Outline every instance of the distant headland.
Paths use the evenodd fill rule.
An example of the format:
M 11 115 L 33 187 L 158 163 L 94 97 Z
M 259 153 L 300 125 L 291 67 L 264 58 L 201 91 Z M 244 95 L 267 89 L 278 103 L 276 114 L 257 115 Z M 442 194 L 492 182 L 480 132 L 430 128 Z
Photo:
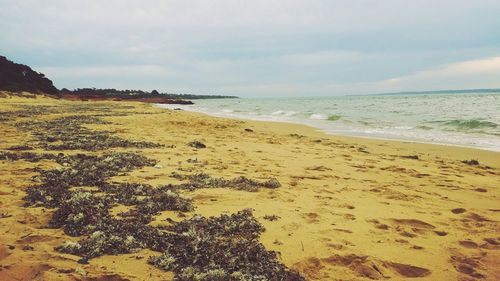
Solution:
M 200 99 L 210 99 L 239 98 L 235 96 L 213 95 L 181 94 L 165 93 L 161 93 L 156 90 L 149 91 L 137 90 L 119 90 L 115 89 L 81 88 L 71 90 L 64 88 L 60 90 L 54 86 L 53 82 L 42 73 L 37 72 L 27 65 L 19 64 L 9 60 L 5 56 L 0 56 L 0 91 L 17 92 L 28 92 L 38 94 L 45 94 L 60 98 L 72 100 L 118 100 L 137 101 L 151 103 L 176 104 L 193 104 L 191 100 Z

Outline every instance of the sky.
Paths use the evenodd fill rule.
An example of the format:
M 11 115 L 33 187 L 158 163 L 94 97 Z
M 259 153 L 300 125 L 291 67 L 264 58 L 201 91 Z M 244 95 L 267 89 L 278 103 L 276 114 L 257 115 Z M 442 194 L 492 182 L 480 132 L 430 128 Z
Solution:
M 322 96 L 453 89 L 500 88 L 500 0 L 280 0 L 144 0 L 140 1 L 122 0 L 91 0 L 83 1 L 61 0 L 0 0 L 0 54 L 16 62 L 26 64 L 50 78 L 58 88 L 81 88 L 86 87 L 155 90 L 162 92 L 180 93 L 237 95 L 242 97 L 301 96 Z

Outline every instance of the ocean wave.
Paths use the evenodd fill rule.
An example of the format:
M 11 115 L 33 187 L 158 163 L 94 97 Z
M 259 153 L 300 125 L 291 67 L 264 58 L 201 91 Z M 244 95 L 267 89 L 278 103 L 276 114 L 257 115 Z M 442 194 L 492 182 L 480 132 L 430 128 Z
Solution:
M 429 126 L 424 125 L 420 125 L 415 128 L 426 130 L 430 130 L 434 128 Z
M 329 117 L 325 114 L 317 113 L 313 114 L 311 114 L 309 118 L 315 120 L 327 120 L 328 118 Z
M 280 115 L 289 117 L 290 116 L 296 115 L 298 113 L 294 111 L 289 111 L 277 110 L 279 111 L 275 111 L 270 114 L 274 116 Z
M 342 116 L 338 115 L 330 115 L 327 119 L 327 120 L 332 121 L 336 121 L 342 118 Z
M 457 119 L 455 120 L 445 121 L 441 122 L 446 126 L 459 130 L 466 130 L 487 129 L 494 129 L 500 126 L 494 122 L 476 119 Z

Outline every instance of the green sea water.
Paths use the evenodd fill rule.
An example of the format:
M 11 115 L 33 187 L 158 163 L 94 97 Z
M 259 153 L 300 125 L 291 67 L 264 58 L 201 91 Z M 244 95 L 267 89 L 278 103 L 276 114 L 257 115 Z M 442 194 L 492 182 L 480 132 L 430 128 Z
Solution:
M 474 147 L 491 150 L 500 151 L 500 92 L 486 94 L 477 93 L 417 94 L 345 96 L 324 97 L 232 99 L 210 100 L 196 100 L 195 105 L 185 106 L 172 106 L 217 116 L 235 118 L 298 123 L 313 126 L 328 133 L 375 138 L 404 140 Z

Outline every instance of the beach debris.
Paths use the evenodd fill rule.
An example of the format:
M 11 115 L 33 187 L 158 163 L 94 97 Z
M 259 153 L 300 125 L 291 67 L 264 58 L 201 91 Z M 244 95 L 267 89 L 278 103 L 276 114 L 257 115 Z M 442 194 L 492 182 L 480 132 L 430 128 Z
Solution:
M 173 189 L 182 189 L 193 190 L 203 188 L 233 188 L 239 190 L 252 191 L 256 191 L 260 188 L 264 188 L 273 189 L 277 188 L 281 186 L 280 182 L 276 179 L 272 178 L 266 181 L 258 181 L 242 176 L 234 178 L 229 180 L 222 178 L 218 178 L 212 177 L 205 173 L 199 173 L 191 175 L 183 175 L 173 172 L 170 177 L 180 180 L 188 180 L 188 183 L 184 183 L 176 185 L 169 185 L 167 186 Z
M 199 141 L 192 141 L 187 144 L 188 146 L 193 147 L 197 149 L 207 148 L 205 147 L 207 146 L 203 143 Z
M 54 228 L 62 228 L 67 236 L 80 238 L 69 240 L 55 248 L 60 252 L 79 256 L 78 264 L 88 264 L 91 259 L 104 255 L 134 253 L 142 249 L 148 249 L 162 254 L 151 258 L 148 262 L 162 269 L 175 272 L 175 280 L 305 280 L 299 274 L 286 268 L 279 260 L 277 252 L 267 250 L 258 240 L 264 229 L 248 208 L 234 214 L 208 218 L 189 214 L 194 208 L 192 200 L 184 197 L 182 193 L 201 188 L 214 188 L 218 187 L 252 191 L 262 188 L 277 188 L 281 186 L 277 179 L 259 181 L 243 177 L 231 179 L 216 178 L 204 173 L 189 175 L 172 174 L 173 177 L 185 182 L 154 187 L 145 183 L 122 182 L 110 182 L 111 176 L 124 175 L 133 170 L 158 165 L 156 161 L 132 152 L 80 153 L 57 154 L 25 152 L 32 147 L 14 146 L 9 151 L 0 151 L 0 160 L 25 160 L 35 162 L 44 159 L 56 162 L 60 166 L 46 170 L 36 169 L 39 174 L 32 179 L 37 183 L 26 188 L 25 202 L 27 206 L 41 206 L 55 209 L 51 214 L 48 226 Z M 80 150 L 95 151 L 113 148 L 153 148 L 161 145 L 147 142 L 131 141 L 114 136 L 113 132 L 88 129 L 85 125 L 96 124 L 106 125 L 110 123 L 100 119 L 96 116 L 84 115 L 71 115 L 64 117 L 39 121 L 21 122 L 15 123 L 19 129 L 31 132 L 36 140 L 36 146 L 48 150 Z M 15 117 L 32 117 L 36 114 L 47 114 L 51 112 L 64 112 L 73 106 L 66 107 L 32 108 L 11 115 Z M 180 221 L 169 220 L 170 225 L 149 225 L 156 215 L 164 211 L 176 211 Z M 94 110 L 101 116 L 109 116 L 123 114 L 106 107 L 74 106 L 74 112 L 90 112 Z M 111 209 L 119 205 L 127 207 L 127 211 L 114 215 Z M 205 148 L 205 144 L 195 141 L 192 147 Z M 84 269 L 73 271 L 83 276 L 88 275 Z M 28 244 L 22 250 L 32 250 Z M 191 163 L 198 163 L 197 158 Z
M 108 210 L 110 206 L 109 200 L 100 196 L 87 192 L 78 191 L 76 192 L 72 192 L 69 198 L 63 201 L 52 217 L 49 223 L 49 227 L 58 228 L 63 227 L 65 234 L 72 236 L 78 236 L 89 233 L 102 226 L 98 225 L 104 221 L 109 221 L 110 217 Z
M 94 124 L 111 124 L 111 123 L 92 116 L 82 115 L 72 115 L 46 121 L 30 121 L 20 122 L 16 124 L 17 128 L 26 131 L 30 131 L 35 138 L 39 141 L 38 145 L 47 150 L 85 150 L 92 151 L 118 147 L 151 148 L 157 148 L 163 146 L 155 143 L 140 141 L 132 141 L 114 136 L 108 131 L 101 131 L 88 129 L 83 125 Z
M 466 209 L 462 208 L 454 208 L 456 209 L 452 209 L 451 212 L 455 214 L 460 214 L 466 212 Z
M 125 173 L 138 168 L 155 165 L 156 161 L 147 158 L 141 155 L 128 152 L 119 152 L 114 153 L 108 153 L 101 156 L 94 156 L 82 154 L 78 154 L 69 156 L 58 156 L 55 161 L 63 166 L 53 169 L 40 171 L 40 175 L 34 178 L 42 184 L 28 187 L 26 191 L 27 195 L 24 199 L 28 205 L 41 205 L 47 207 L 52 208 L 62 203 L 70 197 L 70 193 L 69 188 L 73 186 L 105 186 L 107 179 L 120 173 Z
M 158 191 L 153 195 L 145 198 L 138 202 L 136 208 L 128 212 L 120 214 L 121 216 L 134 218 L 142 221 L 148 223 L 153 220 L 153 215 L 156 215 L 163 211 L 175 211 L 186 212 L 195 210 L 191 200 L 181 196 L 177 193 L 170 190 L 164 191 Z
M 34 250 L 34 247 L 30 245 L 24 245 L 22 248 L 23 251 L 30 251 Z
M 282 245 L 283 245 L 283 242 L 279 241 L 281 240 L 275 239 L 276 240 L 272 243 L 275 245 L 279 245 L 277 246 Z
M 297 273 L 289 270 L 278 261 L 276 252 L 266 250 L 258 240 L 259 235 L 264 229 L 254 218 L 251 210 L 245 209 L 235 214 L 206 218 L 198 215 L 192 218 L 178 223 L 167 229 L 173 232 L 169 238 L 172 244 L 160 256 L 150 257 L 149 263 L 165 270 L 172 271 L 177 274 L 175 280 L 305 280 Z
M 253 132 L 255 131 L 249 128 L 248 128 L 243 129 L 247 132 Z
M 461 161 L 462 163 L 472 166 L 478 166 L 480 164 L 478 160 L 470 159 L 472 160 L 465 160 Z
M 54 154 L 46 153 L 37 153 L 29 152 L 15 153 L 4 151 L 0 151 L 0 160 L 13 161 L 25 160 L 31 162 L 38 162 L 45 159 L 49 159 L 52 160 L 57 158 L 58 156 Z
M 31 146 L 27 145 L 16 145 L 12 146 L 6 149 L 9 150 L 33 150 L 33 148 Z
M 276 215 L 266 215 L 262 217 L 264 218 L 263 219 L 270 221 L 275 221 L 281 218 L 282 217 L 280 217 Z
M 306 167 L 305 170 L 318 171 L 332 171 L 332 169 L 325 166 L 319 165 L 321 166 L 316 166 Z
M 419 160 L 419 156 L 417 155 L 403 155 L 399 157 L 402 157 L 400 158 L 410 159 Z
M 2 218 L 8 218 L 13 216 L 7 212 L 1 212 L 0 214 L 0 218 L 4 219 Z

